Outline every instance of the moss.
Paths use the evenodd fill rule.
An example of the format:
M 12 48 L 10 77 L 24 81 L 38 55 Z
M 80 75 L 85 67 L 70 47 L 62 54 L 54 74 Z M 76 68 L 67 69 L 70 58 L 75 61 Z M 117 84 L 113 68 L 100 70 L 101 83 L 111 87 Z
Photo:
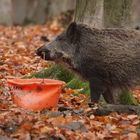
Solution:
M 81 89 L 79 93 L 83 93 L 88 94 L 90 93 L 89 86 L 88 82 L 84 82 L 81 80 L 80 79 L 78 76 L 71 71 L 61 65 L 56 64 L 54 65 L 53 65 L 48 68 L 36 73 L 34 73 L 29 76 L 25 76 L 24 78 L 47 78 L 61 80 L 66 82 L 65 88 L 77 89 Z
M 75 74 L 67 69 L 60 65 L 53 65 L 48 68 L 36 73 L 34 73 L 29 76 L 23 77 L 26 78 L 34 78 L 32 77 L 37 78 L 45 78 L 56 79 L 61 80 L 66 82 L 66 83 L 73 79 L 73 78 L 75 75 Z
M 130 91 L 125 91 L 121 93 L 119 99 L 121 101 L 118 101 L 122 104 L 124 104 L 127 105 L 125 104 L 130 105 L 138 105 L 138 103 L 132 94 L 132 92 Z
M 75 78 L 73 79 L 66 84 L 65 87 L 65 88 L 78 89 L 82 89 L 77 93 L 82 93 L 90 95 L 88 94 L 90 94 L 89 83 L 88 82 L 84 82 L 77 78 Z

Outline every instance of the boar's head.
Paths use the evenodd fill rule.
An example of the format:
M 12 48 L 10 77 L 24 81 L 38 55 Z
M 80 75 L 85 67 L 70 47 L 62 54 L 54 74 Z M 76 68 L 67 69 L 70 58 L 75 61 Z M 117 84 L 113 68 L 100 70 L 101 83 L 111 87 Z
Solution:
M 58 60 L 59 62 L 59 59 L 64 60 L 65 60 L 69 61 L 74 55 L 76 50 L 78 49 L 77 46 L 78 43 L 80 38 L 80 31 L 78 29 L 78 25 L 74 22 L 72 23 L 68 26 L 67 30 L 62 33 L 56 37 L 53 41 L 48 44 L 41 47 L 37 49 L 36 53 L 44 59 L 47 60 L 52 60 L 56 61 Z

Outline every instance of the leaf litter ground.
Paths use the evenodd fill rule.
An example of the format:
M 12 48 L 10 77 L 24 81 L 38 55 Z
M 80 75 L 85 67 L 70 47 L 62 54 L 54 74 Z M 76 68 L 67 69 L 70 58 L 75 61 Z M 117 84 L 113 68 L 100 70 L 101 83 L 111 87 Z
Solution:
M 62 94 L 57 108 L 53 108 L 48 110 L 44 110 L 39 112 L 34 112 L 30 111 L 20 108 L 13 104 L 9 90 L 6 81 L 7 78 L 22 77 L 22 76 L 36 72 L 48 66 L 48 62 L 42 61 L 35 55 L 35 50 L 40 46 L 44 44 L 44 42 L 40 40 L 40 36 L 47 36 L 51 39 L 53 38 L 63 30 L 55 22 L 50 25 L 39 25 L 23 27 L 8 27 L 0 26 L 0 91 L 0 139 L 11 140 L 9 139 L 26 140 L 90 140 L 111 139 L 119 140 L 117 139 L 126 140 L 130 139 L 135 140 L 140 139 L 140 134 L 139 116 L 136 115 L 118 114 L 114 112 L 107 116 L 97 116 L 93 115 L 87 116 L 86 114 L 92 109 L 88 105 L 88 100 L 86 96 L 80 93 L 79 96 L 75 96 L 72 89 L 64 90 Z M 140 95 L 138 90 L 135 90 L 135 96 L 140 102 Z

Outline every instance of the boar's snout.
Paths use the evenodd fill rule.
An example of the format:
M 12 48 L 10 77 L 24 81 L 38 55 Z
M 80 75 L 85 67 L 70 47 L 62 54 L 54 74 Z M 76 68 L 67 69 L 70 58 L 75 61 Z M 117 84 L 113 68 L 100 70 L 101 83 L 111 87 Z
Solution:
M 41 47 L 36 50 L 36 54 L 39 56 L 40 56 L 43 54 L 41 53 L 46 51 L 42 49 L 43 47 L 44 46 Z
M 55 60 L 60 58 L 64 55 L 62 53 L 55 50 L 50 50 L 46 48 L 42 47 L 41 47 L 36 50 L 36 54 L 39 56 L 43 59 L 48 60 Z
M 49 60 L 50 58 L 50 50 L 49 50 L 45 48 L 44 50 L 44 47 L 41 47 L 36 50 L 36 54 L 42 58 L 42 59 Z

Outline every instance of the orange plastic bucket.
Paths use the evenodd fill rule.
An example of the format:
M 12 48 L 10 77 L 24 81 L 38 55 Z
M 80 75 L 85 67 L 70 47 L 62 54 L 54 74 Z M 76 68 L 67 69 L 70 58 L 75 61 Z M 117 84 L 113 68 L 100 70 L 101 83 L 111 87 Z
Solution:
M 14 103 L 21 107 L 32 110 L 41 110 L 45 108 L 56 107 L 59 100 L 60 95 L 62 88 L 64 84 L 64 82 L 63 81 L 48 79 L 44 79 L 44 81 L 41 79 L 11 79 L 7 81 L 11 88 Z

